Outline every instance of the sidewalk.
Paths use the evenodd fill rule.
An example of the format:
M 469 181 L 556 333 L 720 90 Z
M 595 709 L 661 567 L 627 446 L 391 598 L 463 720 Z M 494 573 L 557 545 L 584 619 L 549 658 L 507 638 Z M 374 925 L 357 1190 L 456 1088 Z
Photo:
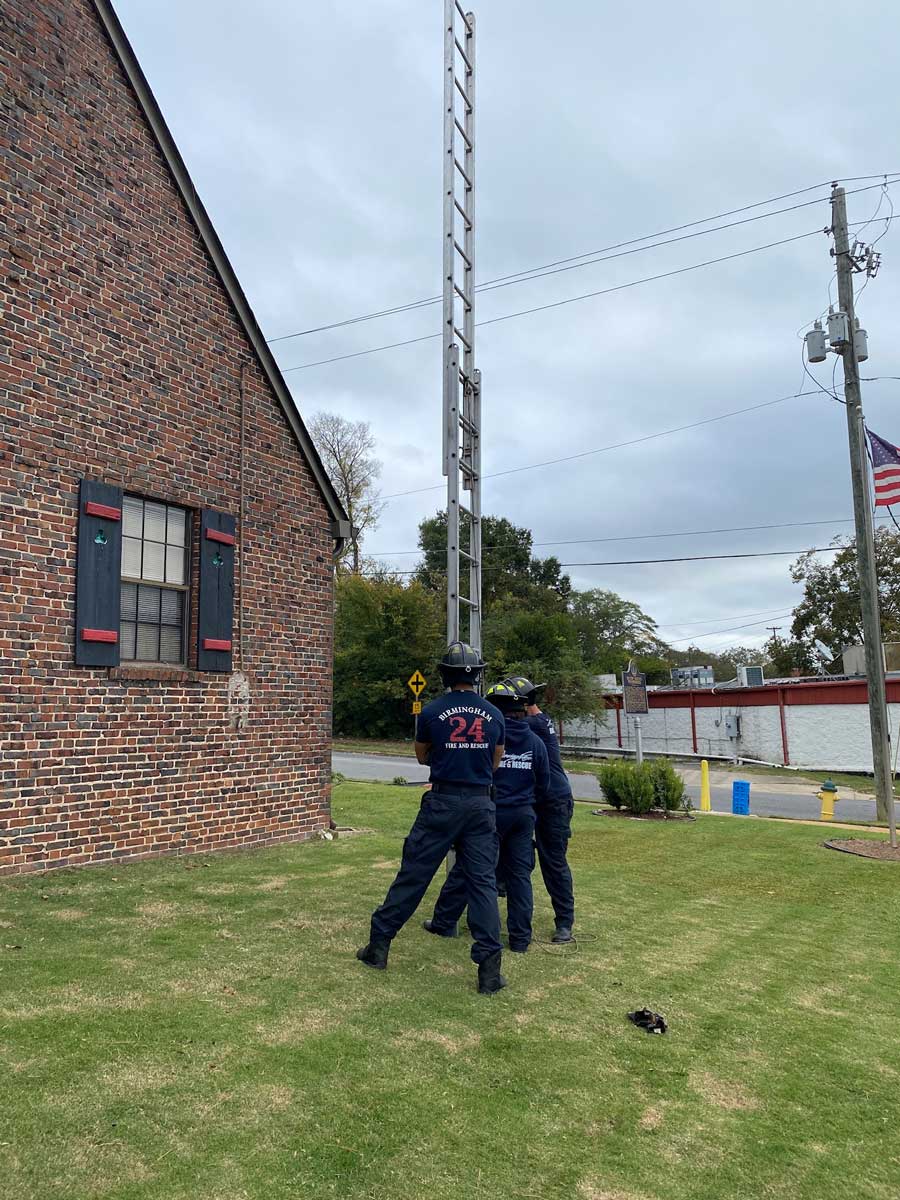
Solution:
M 727 768 L 717 765 L 710 765 L 710 785 L 730 787 L 734 780 L 750 780 L 752 787 L 768 792 L 808 797 L 816 795 L 818 788 L 813 780 L 802 777 L 792 777 L 791 771 L 786 769 L 783 777 L 771 774 L 759 775 L 750 768 L 733 767 Z M 700 788 L 700 766 L 691 764 L 678 764 L 677 769 L 689 787 Z M 840 798 L 868 801 L 875 805 L 875 797 L 872 793 L 843 786 L 839 786 Z

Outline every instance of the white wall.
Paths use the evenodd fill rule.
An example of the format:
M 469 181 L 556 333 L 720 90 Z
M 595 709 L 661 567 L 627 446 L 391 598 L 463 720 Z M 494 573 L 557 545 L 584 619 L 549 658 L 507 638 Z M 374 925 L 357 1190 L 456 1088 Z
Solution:
M 872 771 L 872 758 L 867 705 L 831 705 L 785 706 L 785 715 L 790 765 L 835 770 Z M 737 702 L 716 707 L 696 707 L 697 744 L 699 755 L 732 757 L 736 751 L 740 757 L 775 763 L 782 763 L 781 727 L 778 704 L 741 707 Z M 689 708 L 655 708 L 641 718 L 643 744 L 648 753 L 693 754 Z M 566 721 L 564 730 L 566 744 L 600 749 L 617 747 L 615 711 L 607 710 L 600 721 Z M 725 715 L 740 714 L 742 730 L 737 746 L 725 736 Z M 900 739 L 900 704 L 890 704 L 888 709 L 895 753 Z M 621 715 L 623 748 L 634 750 L 633 718 Z

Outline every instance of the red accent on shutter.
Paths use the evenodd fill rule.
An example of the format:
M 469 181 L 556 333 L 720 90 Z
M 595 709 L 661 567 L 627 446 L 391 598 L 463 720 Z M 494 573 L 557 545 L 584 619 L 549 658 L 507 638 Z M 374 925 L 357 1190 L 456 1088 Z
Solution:
M 113 521 L 117 521 L 121 520 L 121 509 L 95 502 L 87 502 L 85 505 L 85 514 L 92 516 L 101 517 Z
M 232 651 L 232 641 L 219 639 L 208 638 L 204 638 L 202 644 L 203 650 L 222 651 Z
M 83 641 L 89 642 L 118 643 L 118 631 L 90 629 L 84 628 L 81 632 L 81 637 Z
M 206 539 L 228 545 L 235 545 L 236 539 L 234 535 L 221 532 L 211 528 L 206 529 Z

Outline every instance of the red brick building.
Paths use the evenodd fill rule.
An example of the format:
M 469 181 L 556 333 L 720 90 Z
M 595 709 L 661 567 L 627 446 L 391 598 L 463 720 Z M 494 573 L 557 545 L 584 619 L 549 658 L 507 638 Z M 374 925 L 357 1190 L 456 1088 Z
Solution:
M 329 823 L 333 551 L 349 528 L 340 505 L 108 0 L 0 0 L 0 379 L 0 873 L 303 838 Z

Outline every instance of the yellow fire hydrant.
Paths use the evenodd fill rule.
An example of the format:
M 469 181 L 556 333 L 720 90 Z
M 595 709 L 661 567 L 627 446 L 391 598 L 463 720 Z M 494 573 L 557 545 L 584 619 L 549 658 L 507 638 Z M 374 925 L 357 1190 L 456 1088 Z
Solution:
M 838 799 L 838 789 L 832 780 L 828 779 L 822 783 L 822 786 L 816 797 L 820 800 L 821 807 L 820 818 L 823 821 L 829 821 L 833 819 L 834 813 L 834 805 Z

